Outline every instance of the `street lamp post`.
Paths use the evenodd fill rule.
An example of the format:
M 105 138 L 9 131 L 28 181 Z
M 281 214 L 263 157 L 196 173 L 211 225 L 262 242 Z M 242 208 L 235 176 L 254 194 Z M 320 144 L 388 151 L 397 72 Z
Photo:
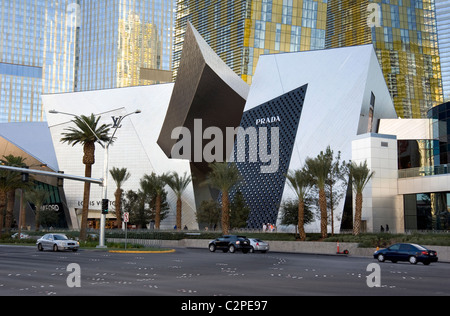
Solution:
M 104 149 L 104 164 L 102 184 L 102 198 L 107 201 L 107 190 L 108 168 L 108 163 L 109 147 L 111 144 L 117 131 L 117 129 L 121 127 L 121 124 L 124 118 L 133 114 L 137 114 L 141 113 L 141 110 L 136 110 L 136 111 L 129 113 L 114 120 L 114 125 L 115 129 L 109 141 L 106 145 L 103 145 L 101 141 L 94 131 L 90 127 L 85 121 L 80 118 L 82 120 L 90 130 Z M 105 235 L 106 215 L 102 211 L 100 221 L 100 233 L 99 244 L 96 248 L 106 248 L 105 241 Z M 71 113 L 57 111 L 55 110 L 50 110 L 49 113 L 54 114 L 62 114 L 71 116 L 79 118 L 79 116 Z

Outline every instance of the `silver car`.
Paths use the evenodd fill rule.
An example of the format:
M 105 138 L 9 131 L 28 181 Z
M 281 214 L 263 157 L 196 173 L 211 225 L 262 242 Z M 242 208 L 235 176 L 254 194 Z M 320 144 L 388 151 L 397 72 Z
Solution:
M 68 239 L 66 235 L 60 234 L 47 234 L 37 240 L 36 244 L 39 251 L 42 251 L 47 249 L 55 251 L 64 250 L 68 250 L 77 251 L 79 248 L 79 242 L 77 241 Z
M 269 243 L 266 242 L 256 238 L 248 238 L 250 241 L 252 249 L 249 251 L 252 253 L 256 251 L 259 251 L 263 253 L 269 251 Z

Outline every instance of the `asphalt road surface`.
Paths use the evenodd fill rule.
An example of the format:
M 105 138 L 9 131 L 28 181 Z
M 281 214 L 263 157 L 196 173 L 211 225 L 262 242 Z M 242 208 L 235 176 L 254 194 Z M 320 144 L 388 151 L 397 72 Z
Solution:
M 35 247 L 21 246 L 0 246 L 0 296 L 175 296 L 194 297 L 207 296 L 211 297 L 222 296 L 245 297 L 342 295 L 363 296 L 381 295 L 386 296 L 450 296 L 450 264 L 440 262 L 425 266 L 420 263 L 413 265 L 406 263 L 378 263 L 375 259 L 353 257 L 281 253 L 251 254 L 215 252 L 211 253 L 206 249 L 176 249 L 175 253 L 153 254 L 110 253 L 106 251 L 92 250 L 80 250 L 76 252 L 39 252 Z M 368 266 L 375 263 L 374 267 Z

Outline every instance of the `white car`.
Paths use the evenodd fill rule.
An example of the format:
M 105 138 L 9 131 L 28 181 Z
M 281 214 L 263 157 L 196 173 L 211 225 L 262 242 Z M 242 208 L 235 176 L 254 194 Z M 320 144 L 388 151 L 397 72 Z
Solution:
M 263 253 L 269 251 L 269 243 L 266 242 L 256 238 L 247 238 L 251 241 L 250 242 L 252 249 L 249 251 L 252 253 L 259 251 Z
M 79 249 L 79 242 L 77 241 L 68 239 L 66 235 L 60 234 L 47 234 L 37 240 L 36 244 L 39 251 L 42 251 L 47 249 L 55 251 L 64 250 L 71 250 L 75 252 Z
M 22 233 L 20 235 L 20 239 L 25 239 L 30 238 L 30 236 L 26 234 Z M 11 238 L 15 239 L 18 238 L 19 234 L 20 233 L 13 233 L 15 234 L 11 235 Z

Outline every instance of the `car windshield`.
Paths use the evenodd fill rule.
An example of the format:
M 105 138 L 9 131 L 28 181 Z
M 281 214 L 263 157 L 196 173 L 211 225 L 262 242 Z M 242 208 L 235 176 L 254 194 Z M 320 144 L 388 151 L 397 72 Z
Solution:
M 54 240 L 68 240 L 68 238 L 64 235 L 53 235 Z

